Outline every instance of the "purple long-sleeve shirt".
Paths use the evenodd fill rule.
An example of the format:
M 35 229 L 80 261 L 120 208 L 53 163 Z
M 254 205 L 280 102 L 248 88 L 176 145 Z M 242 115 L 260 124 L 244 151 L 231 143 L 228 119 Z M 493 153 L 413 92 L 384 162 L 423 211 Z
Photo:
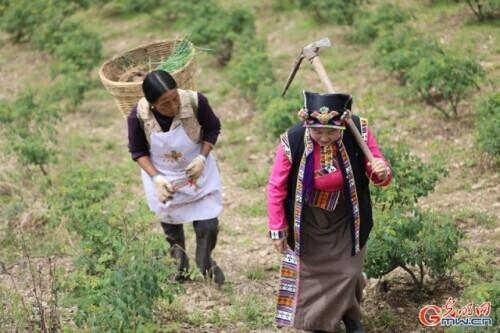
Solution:
M 198 109 L 197 118 L 202 130 L 202 141 L 205 141 L 215 145 L 220 132 L 221 126 L 218 117 L 216 116 L 208 102 L 208 100 L 202 93 L 197 93 L 198 97 Z M 134 107 L 130 113 L 127 120 L 128 124 L 128 130 L 129 150 L 134 161 L 143 156 L 150 156 L 149 145 L 146 136 L 137 116 L 137 107 Z M 160 126 L 164 132 L 169 131 L 174 117 L 165 116 L 153 109 L 153 113 Z

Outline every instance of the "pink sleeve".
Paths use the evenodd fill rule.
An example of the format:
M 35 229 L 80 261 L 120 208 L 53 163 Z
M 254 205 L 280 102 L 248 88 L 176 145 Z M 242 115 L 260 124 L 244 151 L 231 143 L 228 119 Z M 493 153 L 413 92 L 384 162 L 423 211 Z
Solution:
M 365 164 L 367 176 L 368 176 L 374 185 L 382 187 L 388 186 L 392 179 L 392 171 L 389 164 L 385 159 L 382 153 L 379 148 L 375 137 L 370 129 L 368 127 L 367 132 L 367 144 L 374 157 L 382 159 L 385 161 L 388 172 L 388 176 L 385 180 L 381 181 L 376 174 L 372 174 L 371 169 L 369 165 L 367 160 L 365 160 Z
M 267 189 L 268 211 L 268 226 L 271 231 L 282 231 L 288 229 L 285 214 L 284 202 L 287 196 L 288 178 L 291 167 L 291 163 L 285 153 L 283 146 L 279 144 L 276 150 L 276 154 L 271 174 L 268 181 Z

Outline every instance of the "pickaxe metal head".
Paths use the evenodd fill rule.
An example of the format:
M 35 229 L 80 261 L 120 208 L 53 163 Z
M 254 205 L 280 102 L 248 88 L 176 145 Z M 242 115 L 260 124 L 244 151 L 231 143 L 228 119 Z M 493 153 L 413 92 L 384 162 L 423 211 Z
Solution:
M 284 97 L 287 91 L 297 72 L 300 66 L 303 59 L 304 59 L 304 54 L 303 56 L 302 51 L 296 59 L 293 67 L 289 75 L 283 90 L 282 93 L 282 97 Z
M 293 67 L 289 75 L 285 85 L 282 94 L 282 98 L 286 93 L 298 70 L 300 66 L 303 59 L 306 58 L 310 61 L 317 56 L 321 48 L 330 47 L 332 42 L 326 37 L 309 44 L 302 49 L 300 54 L 296 59 Z

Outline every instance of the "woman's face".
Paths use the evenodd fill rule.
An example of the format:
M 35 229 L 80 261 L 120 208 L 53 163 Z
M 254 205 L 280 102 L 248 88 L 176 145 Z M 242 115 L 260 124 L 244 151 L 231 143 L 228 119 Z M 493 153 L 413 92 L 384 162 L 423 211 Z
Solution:
M 331 144 L 338 140 L 341 136 L 342 130 L 338 129 L 328 128 L 310 128 L 310 131 L 312 139 L 317 142 L 320 146 L 326 146 Z
M 163 115 L 170 117 L 172 117 L 176 115 L 179 109 L 180 105 L 180 98 L 177 89 L 172 89 L 164 93 L 153 105 L 155 109 Z

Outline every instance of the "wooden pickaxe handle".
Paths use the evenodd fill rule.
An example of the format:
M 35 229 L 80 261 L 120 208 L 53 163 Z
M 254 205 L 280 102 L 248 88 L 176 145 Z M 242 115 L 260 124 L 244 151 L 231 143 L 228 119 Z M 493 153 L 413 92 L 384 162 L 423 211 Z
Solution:
M 358 145 L 370 163 L 373 163 L 374 157 L 361 135 L 359 131 L 352 120 L 351 118 L 346 120 L 347 125 Z M 320 56 L 316 56 L 310 60 L 315 70 L 329 93 L 335 93 L 335 90 L 319 57 Z

